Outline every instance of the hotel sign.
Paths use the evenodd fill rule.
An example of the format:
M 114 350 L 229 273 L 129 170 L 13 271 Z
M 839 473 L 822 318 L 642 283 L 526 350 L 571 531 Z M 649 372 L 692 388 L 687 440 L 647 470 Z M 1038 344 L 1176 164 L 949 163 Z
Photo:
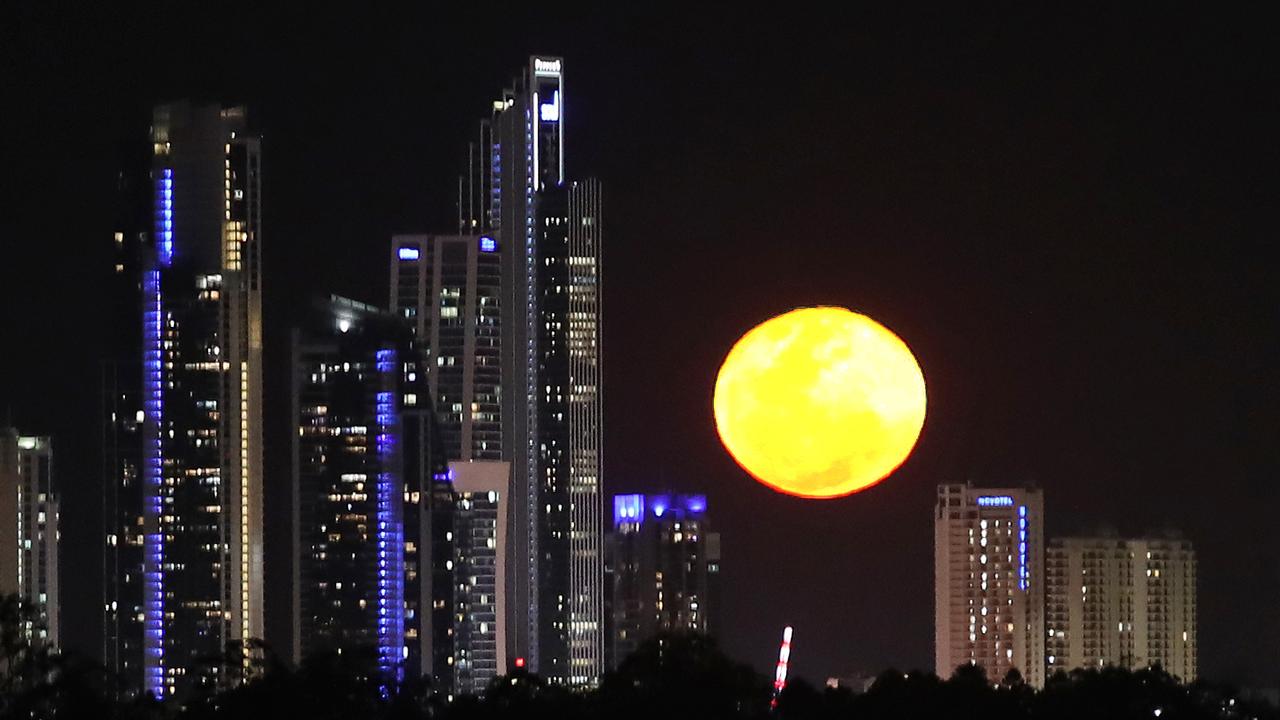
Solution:
M 1012 507 L 1014 503 L 1012 496 L 979 496 L 976 501 L 977 505 L 981 507 Z
M 558 59 L 554 60 L 547 60 L 539 58 L 534 58 L 534 66 L 535 74 L 559 75 L 562 71 L 562 61 Z

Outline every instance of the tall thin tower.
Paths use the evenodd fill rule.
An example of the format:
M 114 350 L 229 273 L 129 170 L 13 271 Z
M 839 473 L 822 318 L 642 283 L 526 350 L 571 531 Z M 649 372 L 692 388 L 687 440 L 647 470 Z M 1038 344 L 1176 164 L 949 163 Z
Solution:
M 117 515 L 139 517 L 142 527 L 120 527 L 116 541 L 142 535 L 142 689 L 162 698 L 198 684 L 221 684 L 241 676 L 250 666 L 247 649 L 235 664 L 209 661 L 223 656 L 228 643 L 244 647 L 263 634 L 261 218 L 260 140 L 245 132 L 245 109 L 181 103 L 156 106 L 151 131 L 152 227 L 141 265 L 141 397 L 140 508 Z
M 501 253 L 500 325 L 502 329 L 501 420 L 504 458 L 513 472 L 510 623 L 509 656 L 527 657 L 532 670 L 556 682 L 587 685 L 596 681 L 603 669 L 603 593 L 601 467 L 600 289 L 601 191 L 597 181 L 569 182 L 565 170 L 565 123 L 568 117 L 562 58 L 534 56 L 521 76 L 494 102 L 492 116 L 480 125 L 480 153 L 485 162 L 470 162 L 471 177 L 462 184 L 469 196 L 460 201 L 460 225 L 470 232 L 492 233 Z
M 540 672 L 575 685 L 593 683 L 603 668 L 603 580 L 601 494 L 601 419 L 599 252 L 600 190 L 598 181 L 567 182 L 539 194 L 536 253 L 537 321 L 534 344 L 537 381 L 533 406 L 538 520 L 535 535 L 539 566 L 538 585 Z
M 105 286 L 111 326 L 110 340 L 103 349 L 100 416 L 104 535 L 103 556 L 103 627 L 102 662 L 107 669 L 127 682 L 126 693 L 141 688 L 143 660 L 143 507 L 141 475 L 142 431 L 145 415 L 142 409 L 142 386 L 139 380 L 142 370 L 141 269 L 154 253 L 150 240 L 153 230 L 154 184 L 151 179 L 152 146 L 148 136 L 142 134 L 121 148 L 117 188 L 115 228 L 112 238 L 113 269 Z

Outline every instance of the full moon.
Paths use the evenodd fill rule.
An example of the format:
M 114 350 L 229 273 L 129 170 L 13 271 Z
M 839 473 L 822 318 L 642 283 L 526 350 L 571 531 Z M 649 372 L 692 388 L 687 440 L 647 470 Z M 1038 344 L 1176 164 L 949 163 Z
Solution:
M 921 433 L 926 409 L 925 381 L 919 365 L 906 344 L 891 331 L 865 315 L 835 307 L 800 308 L 765 321 L 745 334 L 730 350 L 718 374 L 713 397 L 714 416 L 721 441 L 739 465 L 760 482 L 781 492 L 808 498 L 834 498 L 863 490 L 883 480 L 906 460 Z

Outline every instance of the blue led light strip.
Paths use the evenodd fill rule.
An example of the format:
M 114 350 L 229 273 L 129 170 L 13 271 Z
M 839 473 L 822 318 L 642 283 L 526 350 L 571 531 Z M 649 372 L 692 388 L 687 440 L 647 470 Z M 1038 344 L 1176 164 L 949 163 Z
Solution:
M 164 403 L 163 315 L 160 270 L 152 269 L 145 273 L 143 279 L 144 308 L 143 317 L 143 386 L 145 415 L 143 449 L 144 535 L 144 688 L 158 698 L 164 698 L 166 681 L 164 655 L 164 535 L 160 524 L 163 511 L 162 430 Z
M 1026 506 L 1019 506 L 1019 588 L 1024 591 L 1028 588 L 1029 582 L 1029 572 L 1027 560 L 1027 510 Z
M 173 173 L 172 169 L 167 168 L 162 170 L 162 175 L 157 184 L 157 221 L 158 254 L 161 266 L 167 266 L 171 265 L 173 254 Z
M 402 513 L 403 490 L 398 483 L 399 473 L 393 472 L 398 436 L 397 394 L 385 391 L 376 393 L 375 410 L 376 421 L 375 450 L 378 464 L 381 470 L 377 475 L 377 525 L 376 532 L 378 572 L 378 668 L 385 679 L 397 683 L 403 680 L 404 598 L 404 539 Z M 395 387 L 396 353 L 389 348 L 376 353 L 377 370 L 384 378 L 384 387 Z

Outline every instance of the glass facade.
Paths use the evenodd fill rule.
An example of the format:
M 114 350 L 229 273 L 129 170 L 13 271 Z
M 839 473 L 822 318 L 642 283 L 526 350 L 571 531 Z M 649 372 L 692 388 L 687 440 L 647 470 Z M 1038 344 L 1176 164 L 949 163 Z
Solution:
M 134 168 L 121 174 L 122 208 L 115 237 L 115 303 L 120 342 L 104 370 L 103 401 L 106 535 L 104 553 L 104 660 L 128 685 L 161 697 L 181 693 L 197 685 L 219 685 L 241 678 L 251 668 L 250 645 L 262 635 L 262 388 L 260 145 L 256 136 L 246 133 L 244 109 L 182 103 L 157 106 L 153 113 L 147 171 Z M 238 662 L 227 660 L 227 646 L 240 647 Z
M 472 146 L 459 225 L 492 234 L 502 253 L 500 323 L 503 348 L 501 411 L 503 458 L 512 463 L 512 552 L 521 562 L 512 562 L 508 580 L 512 594 L 510 648 L 516 656 L 529 658 L 530 669 L 554 682 L 578 685 L 596 683 L 603 669 L 603 567 L 601 548 L 599 350 L 600 190 L 597 182 L 570 183 L 565 172 L 565 124 L 571 117 L 565 94 L 563 59 L 532 56 L 526 70 L 493 104 L 492 116 L 480 125 L 479 146 Z
M 541 672 L 575 685 L 594 682 L 603 668 L 603 576 L 600 483 L 601 451 L 599 247 L 600 193 L 598 182 L 588 181 L 562 184 L 539 194 L 535 261 L 538 317 L 534 342 L 537 388 L 533 403 L 536 452 L 533 456 L 539 515 L 534 536 L 538 550 L 539 580 L 536 590 L 539 611 L 538 640 Z
M 434 671 L 432 608 L 437 602 L 448 606 L 450 583 L 431 573 L 432 558 L 448 563 L 448 545 L 434 542 L 435 524 L 449 517 L 449 493 L 434 486 L 446 483 L 430 414 L 423 358 L 409 324 L 402 318 L 350 300 L 335 298 L 317 305 L 308 324 L 293 333 L 293 414 L 297 422 L 293 451 L 294 609 L 295 661 L 325 653 L 362 653 L 387 685 Z M 451 655 L 445 651 L 439 671 L 446 673 Z M 448 631 L 433 639 L 447 642 Z
M 111 238 L 112 264 L 107 282 L 111 331 L 101 375 L 102 472 L 104 545 L 103 566 L 103 631 L 102 661 L 105 667 L 137 689 L 143 666 L 143 535 L 141 459 L 143 424 L 141 370 L 142 324 L 137 321 L 142 312 L 141 266 L 150 259 L 149 240 L 152 231 L 153 187 L 150 171 L 152 146 L 141 140 L 121 147 L 117 188 L 115 228 Z
M 391 312 L 410 320 L 427 356 L 429 392 L 439 415 L 439 428 L 442 444 L 450 459 L 500 460 L 503 456 L 501 363 L 500 274 L 501 252 L 493 235 L 398 235 L 393 238 L 391 258 Z

